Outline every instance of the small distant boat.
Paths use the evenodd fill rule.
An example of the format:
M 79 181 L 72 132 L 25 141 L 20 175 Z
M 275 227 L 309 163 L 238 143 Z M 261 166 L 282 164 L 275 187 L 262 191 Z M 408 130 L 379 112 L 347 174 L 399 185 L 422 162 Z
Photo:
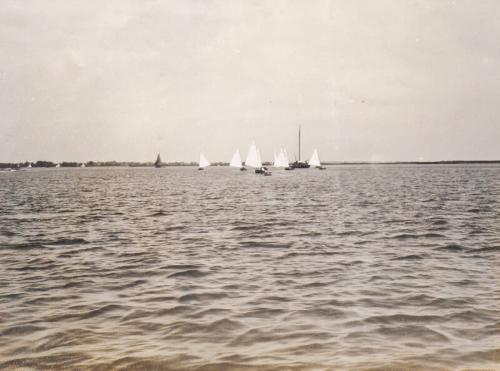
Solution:
M 156 168 L 160 168 L 162 167 L 162 163 L 161 158 L 159 153 L 158 153 L 156 161 L 155 161 L 154 165 Z
M 28 168 L 32 168 L 32 164 L 30 162 L 27 167 Z
M 245 171 L 247 170 L 242 164 L 241 155 L 239 149 L 237 149 L 234 154 L 232 158 L 230 163 L 230 167 L 236 167 L 240 169 L 241 171 Z
M 86 167 L 85 163 L 81 163 L 80 168 L 85 168 Z
M 58 162 L 55 166 L 56 168 L 60 168 L 60 164 Z
M 263 167 L 260 152 L 260 150 L 256 147 L 255 142 L 252 142 L 252 143 L 249 149 L 245 163 L 245 165 L 255 168 L 255 173 L 257 174 L 261 174 L 266 175 L 268 176 L 273 174 L 265 167 Z
M 309 164 L 316 167 L 317 169 L 324 170 L 327 168 L 323 166 L 322 166 L 320 162 L 318 154 L 317 149 L 315 149 L 311 158 L 309 161 Z
M 204 170 L 204 168 L 210 166 L 210 163 L 202 153 L 200 153 L 199 166 L 198 170 Z

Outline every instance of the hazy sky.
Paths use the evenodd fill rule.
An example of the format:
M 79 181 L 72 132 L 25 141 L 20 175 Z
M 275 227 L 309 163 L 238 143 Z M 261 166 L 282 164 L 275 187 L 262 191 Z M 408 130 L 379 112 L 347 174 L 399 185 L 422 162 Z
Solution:
M 500 159 L 500 0 L 355 0 L 329 1 L 183 0 L 175 1 L 115 0 L 1 0 L 0 21 L 0 162 L 43 159 L 56 161 L 119 160 L 153 161 L 159 150 L 165 161 L 195 160 L 201 150 L 210 161 L 228 161 L 237 146 L 245 155 L 250 141 L 255 138 L 265 160 L 272 160 L 272 149 L 285 145 L 290 153 L 296 152 L 298 124 L 303 126 L 303 151 L 307 158 L 316 146 L 323 161 Z

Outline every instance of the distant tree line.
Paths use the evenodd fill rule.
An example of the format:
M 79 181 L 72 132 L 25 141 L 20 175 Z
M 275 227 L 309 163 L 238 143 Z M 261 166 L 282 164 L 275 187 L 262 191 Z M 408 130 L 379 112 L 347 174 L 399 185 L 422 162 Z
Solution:
M 75 167 L 79 167 L 83 164 L 86 167 L 150 167 L 154 166 L 153 162 L 130 162 L 108 161 L 99 161 L 77 162 L 71 162 L 65 161 L 58 163 L 50 161 L 42 161 L 41 160 L 34 162 L 6 163 L 0 163 L 0 168 L 4 169 L 9 168 L 16 169 L 29 167 L 31 165 L 32 168 L 53 168 L 57 166 L 69 168 Z M 163 163 L 162 166 L 197 166 L 197 162 L 170 162 L 168 163 Z M 216 163 L 215 166 L 220 165 L 227 165 L 227 163 Z
M 5 163 L 0 163 L 0 169 L 15 169 L 26 168 L 30 166 L 34 168 L 54 168 L 59 164 L 60 167 L 72 168 L 79 167 L 83 164 L 87 167 L 152 167 L 154 166 L 153 162 L 129 162 L 109 161 L 99 162 L 95 161 L 81 162 L 69 162 L 65 161 L 60 163 L 39 160 L 35 162 Z M 337 165 L 390 164 L 418 164 L 420 165 L 433 164 L 437 165 L 442 164 L 487 164 L 500 163 L 500 160 L 478 160 L 476 161 L 461 161 L 407 162 L 324 162 L 325 165 Z M 170 162 L 168 163 L 162 163 L 162 166 L 198 166 L 198 162 Z M 211 164 L 214 166 L 228 166 L 228 162 L 216 162 Z M 269 166 L 273 164 L 269 162 L 264 162 L 263 166 Z

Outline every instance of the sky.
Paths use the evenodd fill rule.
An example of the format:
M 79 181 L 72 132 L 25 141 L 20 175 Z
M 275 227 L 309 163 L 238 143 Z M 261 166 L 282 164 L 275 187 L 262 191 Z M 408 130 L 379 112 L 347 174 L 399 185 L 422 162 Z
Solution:
M 159 151 L 164 161 L 193 161 L 203 152 L 210 161 L 229 161 L 236 147 L 245 155 L 252 140 L 256 141 L 264 160 L 271 160 L 274 148 L 285 147 L 291 155 L 297 154 L 297 130 L 302 127 L 302 155 L 308 158 L 316 147 L 322 161 L 500 160 L 500 2 L 496 0 L 328 0 L 218 0 L 2 0 L 0 15 L 0 162 L 48 160 L 53 161 L 153 161 Z

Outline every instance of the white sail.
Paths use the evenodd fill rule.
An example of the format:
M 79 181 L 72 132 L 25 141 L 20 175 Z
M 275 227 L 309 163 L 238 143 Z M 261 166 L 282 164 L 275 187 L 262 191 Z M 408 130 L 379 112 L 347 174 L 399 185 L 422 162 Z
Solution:
M 209 166 L 210 164 L 209 162 L 201 152 L 200 154 L 199 167 L 201 168 Z
M 309 161 L 309 164 L 313 166 L 321 166 L 321 165 L 318 154 L 317 149 L 315 149 L 311 158 Z
M 283 167 L 283 149 L 280 149 L 280 151 L 277 156 L 276 163 L 275 167 Z
M 281 149 L 279 152 L 275 152 L 274 155 L 274 167 L 281 167 L 281 159 L 280 157 L 281 153 Z
M 257 149 L 257 166 L 255 167 L 260 168 L 262 167 L 262 163 L 260 151 L 261 150 Z
M 285 149 L 284 151 L 283 147 L 282 149 L 280 149 L 279 153 L 275 155 L 275 159 L 274 164 L 275 167 L 288 167 L 289 165 L 288 156 Z
M 241 156 L 240 153 L 239 149 L 237 149 L 234 154 L 231 160 L 230 165 L 232 167 L 236 167 L 241 168 L 242 166 Z
M 278 156 L 276 150 L 274 150 L 273 161 L 273 166 L 275 167 L 279 167 L 279 161 Z
M 258 160 L 258 151 L 254 141 L 252 142 L 247 155 L 245 163 L 246 166 L 255 167 L 255 168 L 260 167 Z
M 279 153 L 278 158 L 279 167 L 289 167 L 288 154 L 285 149 L 282 148 Z
M 288 154 L 285 148 L 283 151 L 283 165 L 284 167 L 288 167 L 289 165 L 289 161 L 290 163 L 289 159 Z

